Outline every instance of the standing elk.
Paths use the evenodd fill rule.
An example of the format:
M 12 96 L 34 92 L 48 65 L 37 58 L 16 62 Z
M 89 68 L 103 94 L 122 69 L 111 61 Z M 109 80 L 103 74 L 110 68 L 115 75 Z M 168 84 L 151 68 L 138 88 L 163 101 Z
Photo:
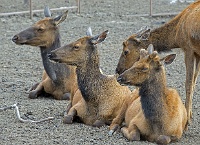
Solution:
M 56 62 L 62 63 L 66 63 L 67 65 L 71 65 L 76 66 L 76 70 L 78 83 L 79 88 L 83 98 L 74 105 L 72 107 L 64 118 L 64 123 L 72 123 L 74 118 L 78 116 L 81 121 L 86 124 L 94 126 L 99 127 L 105 124 L 110 124 L 113 119 L 118 114 L 123 102 L 126 98 L 130 96 L 131 92 L 128 87 L 124 87 L 120 85 L 117 81 L 115 76 L 111 75 L 106 75 L 102 74 L 99 65 L 99 57 L 97 48 L 97 44 L 102 42 L 106 38 L 108 31 L 106 31 L 96 36 L 92 36 L 91 29 L 88 29 L 87 34 L 88 36 L 81 38 L 76 41 L 55 50 L 50 53 L 49 56 L 50 59 Z
M 47 56 L 48 53 L 57 48 L 61 45 L 58 25 L 66 19 L 68 12 L 67 10 L 64 14 L 54 18 L 51 18 L 51 13 L 48 7 L 46 7 L 44 11 L 45 18 L 39 21 L 34 24 L 29 28 L 15 35 L 12 39 L 13 42 L 20 45 L 27 45 L 40 47 L 41 55 L 44 68 L 45 71 L 43 72 L 42 81 L 32 87 L 29 94 L 29 98 L 37 98 L 40 93 L 44 90 L 47 93 L 53 95 L 54 99 L 62 100 L 69 99 L 70 95 L 73 96 L 73 92 L 75 92 L 77 84 L 77 79 L 75 69 L 75 67 L 69 66 L 65 65 L 67 64 L 62 64 L 54 63 L 49 60 Z
M 116 118 L 115 118 L 110 126 L 110 136 L 122 123 L 124 119 L 126 124 L 125 127 L 120 128 L 122 133 L 128 140 L 140 140 L 140 138 L 147 140 L 151 142 L 155 142 L 159 144 L 167 144 L 172 141 L 176 141 L 181 138 L 183 132 L 186 126 L 187 118 L 186 110 L 177 91 L 174 89 L 167 87 L 165 71 L 162 62 L 166 65 L 172 63 L 176 55 L 172 54 L 160 59 L 156 51 L 153 51 L 153 45 L 150 44 L 147 50 L 141 49 L 140 52 L 140 57 L 139 61 L 135 62 L 133 66 L 127 70 L 122 73 L 117 79 L 120 84 L 125 84 L 137 86 L 140 90 L 135 90 L 132 98 L 128 98 L 125 102 L 120 112 Z
M 141 48 L 147 48 L 148 44 L 152 44 L 158 52 L 167 51 L 176 48 L 182 48 L 185 55 L 186 75 L 185 90 L 186 88 L 186 99 L 185 104 L 187 112 L 187 123 L 190 123 L 192 115 L 192 98 L 194 89 L 199 72 L 200 68 L 200 42 L 199 44 L 200 38 L 200 1 L 196 1 L 183 10 L 183 11 L 170 21 L 162 26 L 151 31 L 148 29 L 143 29 L 137 33 L 130 36 L 127 40 L 123 42 L 123 51 L 120 58 L 118 65 L 115 71 L 120 74 L 132 66 L 134 62 L 138 60 L 139 56 L 138 53 Z

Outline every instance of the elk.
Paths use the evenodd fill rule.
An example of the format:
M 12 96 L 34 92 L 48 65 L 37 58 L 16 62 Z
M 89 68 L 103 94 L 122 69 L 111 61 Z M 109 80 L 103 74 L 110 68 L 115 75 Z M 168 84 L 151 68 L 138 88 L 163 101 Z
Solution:
M 134 62 L 139 58 L 138 51 L 142 48 L 147 48 L 148 44 L 152 44 L 158 52 L 167 51 L 176 48 L 182 48 L 185 55 L 186 77 L 185 86 L 186 94 L 186 98 L 185 105 L 187 112 L 187 123 L 191 123 L 192 113 L 192 98 L 194 89 L 199 72 L 200 68 L 200 46 L 199 42 L 200 38 L 200 24 L 199 26 L 200 20 L 200 1 L 195 1 L 197 2 L 192 3 L 179 14 L 167 23 L 151 31 L 148 29 L 144 29 L 135 34 L 131 36 L 125 41 L 123 43 L 123 51 L 120 58 L 118 65 L 115 71 L 120 74 L 125 70 L 131 67 Z
M 79 100 L 74 103 L 72 102 L 72 107 L 64 118 L 64 123 L 68 123 L 68 124 L 72 123 L 74 118 L 78 117 L 84 124 L 91 125 L 97 127 L 99 127 L 106 124 L 110 124 L 112 120 L 118 113 L 126 97 L 129 97 L 131 92 L 128 87 L 122 86 L 118 83 L 114 75 L 106 75 L 102 74 L 99 68 L 99 59 L 97 47 L 96 45 L 102 42 L 106 38 L 108 31 L 105 31 L 99 35 L 95 36 L 91 36 L 93 35 L 90 27 L 87 32 L 87 36 L 81 38 L 69 44 L 52 51 L 49 55 L 50 59 L 56 62 L 63 63 L 70 65 L 76 66 L 76 71 L 79 89 L 79 92 L 75 92 L 74 101 L 76 100 L 76 94 L 81 93 L 83 97 Z
M 36 84 L 30 89 L 29 96 L 30 99 L 36 98 L 40 95 L 43 90 L 47 93 L 53 95 L 54 98 L 60 100 L 65 100 L 70 98 L 70 94 L 71 92 L 71 97 L 75 91 L 77 84 L 75 68 L 76 67 L 68 66 L 65 64 L 56 64 L 50 61 L 49 60 L 47 56 L 48 53 L 57 48 L 61 45 L 58 25 L 66 19 L 68 12 L 67 10 L 64 14 L 54 18 L 51 17 L 51 13 L 48 7 L 45 7 L 44 12 L 45 18 L 37 22 L 30 27 L 23 31 L 15 35 L 12 39 L 12 41 L 19 45 L 27 45 L 40 47 L 41 55 L 44 68 L 43 77 L 42 75 L 42 80 L 40 83 Z
M 172 141 L 176 141 L 181 138 L 183 132 L 185 128 L 187 120 L 187 116 L 185 107 L 178 93 L 175 89 L 167 87 L 165 71 L 162 62 L 166 65 L 171 64 L 175 58 L 176 54 L 171 54 L 163 58 L 159 58 L 157 51 L 153 51 L 153 46 L 151 43 L 147 49 L 147 52 L 144 48 L 140 50 L 140 57 L 139 61 L 135 62 L 132 67 L 125 71 L 119 76 L 117 80 L 120 84 L 133 85 L 138 87 L 139 89 L 134 91 L 132 98 L 128 98 L 125 102 L 120 112 L 116 118 L 115 118 L 110 126 L 110 134 L 112 134 L 125 119 L 126 126 L 121 128 L 122 133 L 128 140 L 140 140 L 140 138 L 147 140 L 151 142 L 155 142 L 159 144 L 167 144 Z

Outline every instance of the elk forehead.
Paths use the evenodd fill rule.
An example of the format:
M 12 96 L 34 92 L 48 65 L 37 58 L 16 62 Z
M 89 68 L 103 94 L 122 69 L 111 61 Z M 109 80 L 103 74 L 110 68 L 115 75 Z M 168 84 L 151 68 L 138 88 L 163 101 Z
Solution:
M 56 27 L 55 26 L 53 22 L 53 19 L 51 18 L 44 18 L 44 19 L 39 21 L 32 26 L 44 28 L 52 27 Z
M 78 46 L 83 45 L 87 44 L 87 41 L 92 37 L 88 36 L 86 36 L 84 37 L 79 39 L 72 44 L 76 45 L 80 45 Z

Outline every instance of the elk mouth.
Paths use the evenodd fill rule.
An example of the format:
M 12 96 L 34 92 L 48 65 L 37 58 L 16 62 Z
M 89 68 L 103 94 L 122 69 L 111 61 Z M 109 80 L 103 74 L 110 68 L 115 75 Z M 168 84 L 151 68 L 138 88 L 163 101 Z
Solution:
M 62 59 L 59 59 L 55 53 L 51 52 L 52 53 L 47 54 L 47 56 L 49 59 L 50 60 L 57 63 L 62 63 L 61 60 Z
M 126 79 L 120 76 L 117 78 L 117 82 L 121 85 L 124 86 L 131 85 L 131 82 L 126 80 Z
M 26 41 L 17 41 L 11 40 L 18 45 L 25 45 L 26 43 Z

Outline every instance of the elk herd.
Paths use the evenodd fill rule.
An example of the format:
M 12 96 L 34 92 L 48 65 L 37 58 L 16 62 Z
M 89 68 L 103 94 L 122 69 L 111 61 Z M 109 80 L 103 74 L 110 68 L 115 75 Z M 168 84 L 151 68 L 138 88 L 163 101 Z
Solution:
M 155 29 L 151 30 L 147 27 L 142 27 L 139 31 L 128 38 L 123 43 L 123 49 L 116 70 L 116 75 L 106 75 L 101 72 L 100 68 L 98 50 L 98 44 L 103 42 L 107 38 L 108 30 L 93 36 L 91 28 L 88 29 L 85 36 L 71 43 L 61 46 L 59 29 L 58 25 L 66 19 L 68 11 L 54 18 L 47 6 L 44 11 L 45 18 L 35 23 L 31 27 L 20 32 L 13 37 L 12 41 L 19 45 L 25 45 L 36 46 L 40 48 L 44 70 L 41 82 L 37 83 L 30 88 L 29 93 L 29 98 L 33 99 L 38 97 L 42 93 L 46 93 L 59 100 L 69 100 L 68 106 L 66 106 L 66 113 L 63 119 L 63 123 L 70 124 L 78 119 L 82 123 L 96 127 L 100 127 L 104 125 L 110 125 L 108 134 L 111 136 L 115 131 L 119 130 L 128 140 L 133 141 L 145 140 L 159 144 L 167 144 L 179 140 L 183 133 L 191 122 L 192 114 L 192 99 L 193 93 L 200 68 L 200 0 L 191 4 L 179 14 L 167 23 Z M 186 95 L 185 106 L 183 103 L 176 89 L 168 87 L 166 77 L 164 66 L 172 63 L 177 54 L 171 54 L 161 58 L 159 52 L 169 51 L 175 48 L 182 48 L 185 55 L 186 75 L 185 87 Z M 136 87 L 131 91 L 127 85 Z

